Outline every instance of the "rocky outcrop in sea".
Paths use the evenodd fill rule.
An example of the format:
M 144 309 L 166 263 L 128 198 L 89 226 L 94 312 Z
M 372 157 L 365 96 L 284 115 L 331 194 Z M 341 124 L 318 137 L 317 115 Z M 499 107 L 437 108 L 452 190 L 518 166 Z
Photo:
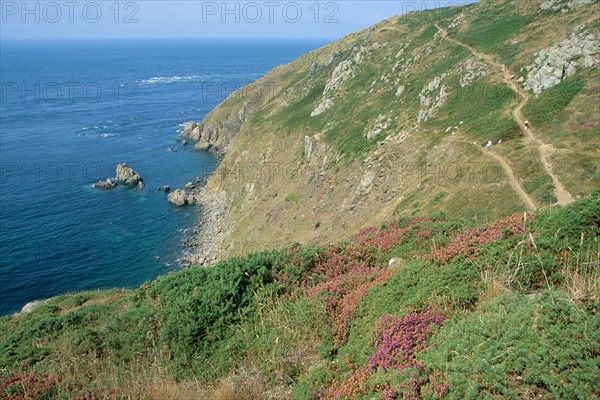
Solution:
M 137 186 L 138 189 L 145 189 L 145 184 L 140 174 L 135 171 L 125 163 L 117 164 L 116 170 L 116 174 L 115 178 L 109 178 L 104 181 L 100 180 L 92 186 L 99 190 L 110 190 L 118 186 L 119 183 L 129 186 Z
M 195 200 L 194 195 L 181 189 L 177 189 L 169 194 L 167 198 L 168 202 L 174 205 L 179 206 L 191 205 L 195 204 Z

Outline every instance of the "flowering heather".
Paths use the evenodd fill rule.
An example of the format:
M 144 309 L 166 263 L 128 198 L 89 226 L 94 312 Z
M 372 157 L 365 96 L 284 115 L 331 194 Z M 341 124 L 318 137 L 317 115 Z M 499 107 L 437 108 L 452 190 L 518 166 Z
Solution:
M 533 213 L 524 214 L 518 213 L 497 221 L 491 225 L 485 225 L 480 228 L 470 229 L 457 236 L 447 245 L 431 253 L 428 257 L 433 261 L 439 261 L 446 263 L 450 261 L 457 255 L 462 254 L 468 258 L 474 258 L 479 255 L 480 245 L 498 241 L 506 237 L 506 233 L 514 237 L 527 231 L 526 221 L 535 218 Z
M 370 390 L 374 390 L 381 395 L 383 399 L 395 399 L 401 397 L 407 399 L 415 399 L 420 397 L 421 391 L 426 385 L 430 384 L 429 391 L 434 391 L 441 399 L 448 391 L 450 386 L 446 383 L 438 383 L 438 376 L 425 373 L 425 365 L 416 359 L 417 354 L 427 351 L 429 347 L 426 340 L 435 330 L 443 324 L 444 317 L 439 313 L 430 309 L 422 312 L 411 312 L 400 318 L 393 315 L 385 315 L 379 319 L 375 329 L 373 343 L 375 350 L 366 365 L 355 366 L 344 380 L 334 380 L 330 386 L 316 396 L 321 399 L 355 398 L 366 394 Z M 405 375 L 406 380 L 399 384 L 384 383 L 372 388 L 369 384 L 369 380 L 375 373 L 388 370 L 396 370 Z
M 8 377 L 0 377 L 0 398 L 4 399 L 25 400 L 33 399 L 37 400 L 53 398 L 56 384 L 58 380 L 56 376 L 47 375 L 36 373 L 21 373 Z
M 390 314 L 381 317 L 375 329 L 375 337 L 373 343 L 376 347 L 376 351 L 369 360 L 369 364 L 373 370 L 380 368 L 402 370 L 413 367 L 420 371 L 424 370 L 424 365 L 416 359 L 416 354 L 427 350 L 428 346 L 425 339 L 433 332 L 434 328 L 442 325 L 444 318 L 441 314 L 430 310 L 423 312 L 411 312 L 400 318 Z
M 313 296 L 319 293 L 324 293 L 326 298 L 326 309 L 330 320 L 332 324 L 332 329 L 335 343 L 339 344 L 343 342 L 347 339 L 351 320 L 355 317 L 357 308 L 362 300 L 371 288 L 381 283 L 387 281 L 394 273 L 394 268 L 373 268 L 363 267 L 354 269 L 346 274 L 337 276 L 327 281 L 322 282 L 310 289 L 305 293 L 309 296 Z
M 393 224 L 380 231 L 376 228 L 371 227 L 363 230 L 356 235 L 356 241 L 366 247 L 375 249 L 383 253 L 387 253 L 400 244 L 407 238 L 411 237 L 414 227 L 417 231 L 416 235 L 421 240 L 428 238 L 432 231 L 430 228 L 421 229 L 424 222 L 431 222 L 431 218 L 416 218 L 406 222 L 405 224 Z

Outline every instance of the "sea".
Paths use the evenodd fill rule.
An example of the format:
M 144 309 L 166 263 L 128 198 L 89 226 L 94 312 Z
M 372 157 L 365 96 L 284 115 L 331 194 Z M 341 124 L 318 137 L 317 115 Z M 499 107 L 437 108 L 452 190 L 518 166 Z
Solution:
M 168 203 L 165 193 L 156 189 L 165 185 L 180 188 L 197 177 L 203 178 L 215 170 L 219 160 L 209 153 L 196 151 L 178 140 L 184 124 L 191 120 L 199 121 L 236 89 L 256 80 L 272 69 L 326 44 L 323 40 L 257 40 L 222 40 L 0 41 L 0 316 L 13 313 L 29 302 L 75 291 L 115 288 L 131 288 L 180 268 L 178 261 L 184 254 L 183 241 L 202 211 L 196 207 L 177 208 Z M 140 173 L 146 185 L 142 191 L 120 186 L 110 191 L 98 191 L 91 186 L 96 182 L 113 176 L 118 163 L 126 163 Z

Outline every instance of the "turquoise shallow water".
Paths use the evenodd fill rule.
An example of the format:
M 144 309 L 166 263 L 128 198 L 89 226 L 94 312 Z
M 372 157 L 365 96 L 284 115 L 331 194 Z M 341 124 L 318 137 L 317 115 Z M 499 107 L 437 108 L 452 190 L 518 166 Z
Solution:
M 185 183 L 214 169 L 218 161 L 208 153 L 197 152 L 176 142 L 182 123 L 202 118 L 232 91 L 259 78 L 269 70 L 324 44 L 316 41 L 140 41 L 100 42 L 0 42 L 0 316 L 16 311 L 27 302 L 73 291 L 117 287 L 134 287 L 178 267 L 176 261 L 182 254 L 183 230 L 192 226 L 201 211 L 194 208 L 176 208 L 167 203 L 165 193 L 155 191 L 160 186 L 182 187 Z M 97 180 L 112 177 L 118 162 L 127 162 L 141 174 L 148 187 L 140 192 L 121 188 L 108 192 L 95 191 L 91 186 Z M 172 145 L 178 152 L 169 151 Z

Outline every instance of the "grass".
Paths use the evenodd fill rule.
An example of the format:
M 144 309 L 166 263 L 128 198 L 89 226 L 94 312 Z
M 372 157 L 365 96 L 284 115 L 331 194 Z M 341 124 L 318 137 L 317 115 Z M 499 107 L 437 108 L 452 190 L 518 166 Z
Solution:
M 293 193 L 288 195 L 287 195 L 285 199 L 286 202 L 290 202 L 297 203 L 300 201 L 300 195 Z
M 584 80 L 578 77 L 574 77 L 565 80 L 555 86 L 544 91 L 537 97 L 531 98 L 524 108 L 523 112 L 529 119 L 532 124 L 539 125 L 549 123 L 561 112 L 567 107 L 570 103 L 583 89 L 585 85 Z
M 483 52 L 497 54 L 504 64 L 513 64 L 519 49 L 515 46 L 506 42 L 516 36 L 527 27 L 527 25 L 533 21 L 533 16 L 523 12 L 524 10 L 521 4 L 505 2 L 491 2 L 484 4 L 479 12 L 470 14 L 469 23 L 467 28 L 458 33 L 458 38 L 462 41 L 474 47 Z
M 57 297 L 27 315 L 0 318 L 0 386 L 22 373 L 21 381 L 30 390 L 45 390 L 53 396 L 67 397 L 94 393 L 97 397 L 117 394 L 138 398 L 167 398 L 169 393 L 180 393 L 180 398 L 192 398 L 195 391 L 214 399 L 249 398 L 265 392 L 309 400 L 326 389 L 356 394 L 355 398 L 371 398 L 385 392 L 408 393 L 418 389 L 428 399 L 444 393 L 444 398 L 554 396 L 562 398 L 592 398 L 599 394 L 593 383 L 598 331 L 594 308 L 600 297 L 599 277 L 600 192 L 561 209 L 550 209 L 523 220 L 523 213 L 483 226 L 469 219 L 448 218 L 442 214 L 428 218 L 405 218 L 362 232 L 349 242 L 325 246 L 296 246 L 229 259 L 209 269 L 197 267 L 170 274 L 133 291 L 89 292 Z M 426 309 L 440 313 L 446 321 L 425 337 L 429 350 L 417 353 L 417 367 L 370 369 L 372 357 L 389 357 L 378 349 L 383 320 L 414 324 Z M 408 337 L 404 331 L 394 330 L 395 338 Z M 439 258 L 439 254 L 458 254 L 451 259 Z M 392 267 L 387 265 L 390 258 L 398 260 Z
M 393 119 L 384 135 L 412 128 L 421 105 L 417 95 L 434 77 L 444 75 L 449 99 L 407 142 L 420 153 L 411 162 L 426 167 L 433 154 L 455 154 L 453 159 L 474 166 L 459 184 L 424 179 L 416 186 L 400 190 L 395 218 L 341 242 L 318 245 L 295 245 L 230 258 L 210 268 L 194 267 L 148 282 L 138 289 L 78 293 L 55 298 L 28 314 L 0 318 L 0 397 L 37 391 L 48 398 L 202 398 L 213 399 L 296 398 L 300 399 L 331 398 L 338 392 L 357 399 L 413 397 L 428 398 L 597 398 L 598 322 L 600 259 L 600 191 L 592 192 L 599 171 L 594 158 L 597 125 L 593 115 L 599 91 L 596 76 L 589 69 L 532 99 L 524 111 L 540 135 L 577 152 L 556 152 L 552 161 L 567 186 L 583 198 L 567 206 L 524 215 L 520 204 L 505 195 L 512 189 L 500 179 L 481 182 L 480 150 L 473 143 L 503 139 L 502 150 L 509 159 L 537 166 L 528 171 L 522 185 L 540 204 L 554 203 L 552 182 L 543 177 L 527 144 L 506 140 L 517 137 L 518 129 L 509 113 L 519 100 L 512 91 L 491 74 L 462 89 L 459 84 L 460 64 L 470 56 L 468 50 L 434 39 L 436 12 L 403 16 L 393 29 L 371 30 L 313 55 L 322 63 L 333 49 L 341 51 L 334 63 L 309 77 L 312 56 L 299 60 L 292 70 L 279 70 L 281 82 L 295 90 L 254 99 L 256 110 L 239 135 L 246 148 L 236 149 L 232 157 L 263 155 L 270 160 L 278 154 L 289 163 L 287 148 L 300 158 L 304 136 L 323 134 L 319 149 L 331 148 L 325 168 L 302 164 L 308 183 L 327 168 L 333 183 L 345 166 L 377 149 L 377 141 L 364 137 L 380 114 Z M 515 11 L 509 2 L 496 0 L 469 6 L 468 25 L 451 34 L 495 55 L 510 65 L 520 47 L 509 44 L 511 37 L 524 34 L 531 18 Z M 266 191 L 284 193 L 298 215 L 286 214 L 256 230 L 251 202 L 237 196 L 238 208 L 247 207 L 250 217 L 243 220 L 258 242 L 278 226 L 300 231 L 300 207 L 323 194 L 291 184 L 274 188 L 270 181 Z M 386 45 L 370 54 L 342 88 L 331 109 L 315 118 L 310 117 L 336 64 L 352 56 L 352 46 L 367 46 L 377 41 Z M 307 214 L 306 229 L 322 237 L 338 222 L 337 216 Z M 405 58 L 424 56 L 404 71 L 398 84 L 392 70 L 399 43 L 406 42 Z M 461 120 L 459 141 L 441 133 L 449 126 L 458 126 Z M 286 142 L 262 143 L 260 135 L 281 138 Z M 236 107 L 213 114 L 238 116 Z M 401 98 L 394 97 L 399 83 L 407 86 Z M 239 95 L 230 102 L 240 108 L 246 99 Z M 462 6 L 441 17 L 450 19 L 463 10 Z M 493 214 L 516 214 L 495 222 Z M 368 213 L 376 214 L 380 209 L 369 203 Z M 391 157 L 382 157 L 372 165 L 385 164 Z M 446 211 L 423 217 L 424 211 Z M 372 219 L 363 213 L 360 224 Z M 414 353 L 409 364 L 402 356 Z

